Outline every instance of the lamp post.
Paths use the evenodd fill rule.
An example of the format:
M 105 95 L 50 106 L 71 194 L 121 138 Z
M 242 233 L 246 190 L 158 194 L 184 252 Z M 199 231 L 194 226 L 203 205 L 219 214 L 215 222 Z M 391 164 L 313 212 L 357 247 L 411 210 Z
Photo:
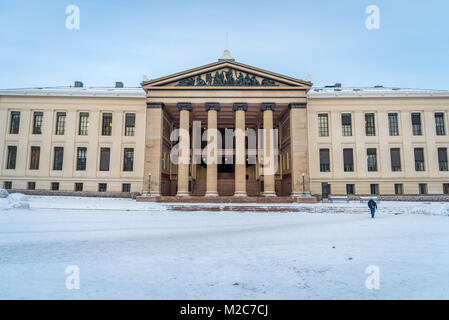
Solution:
M 306 197 L 305 186 L 305 173 L 302 173 L 302 196 L 305 197 Z
M 148 183 L 148 190 L 146 194 L 147 196 L 151 196 L 151 189 L 150 191 L 151 187 L 151 174 L 148 174 L 148 180 L 149 178 Z

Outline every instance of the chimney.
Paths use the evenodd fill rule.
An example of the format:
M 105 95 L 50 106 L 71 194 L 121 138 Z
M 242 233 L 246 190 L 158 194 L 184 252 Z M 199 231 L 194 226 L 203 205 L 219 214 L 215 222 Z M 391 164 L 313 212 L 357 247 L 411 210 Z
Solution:
M 74 87 L 78 88 L 82 88 L 83 86 L 83 82 L 79 81 L 75 81 L 74 83 Z
M 115 82 L 115 88 L 123 88 L 124 86 L 123 82 Z

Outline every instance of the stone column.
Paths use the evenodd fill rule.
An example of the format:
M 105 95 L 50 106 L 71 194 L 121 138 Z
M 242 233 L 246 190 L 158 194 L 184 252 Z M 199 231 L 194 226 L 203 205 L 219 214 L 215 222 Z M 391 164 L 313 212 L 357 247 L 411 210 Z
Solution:
M 207 171 L 206 188 L 206 192 L 205 196 L 210 197 L 214 197 L 218 196 L 218 190 L 217 173 L 218 169 L 217 165 L 218 159 L 218 137 L 219 137 L 217 129 L 217 114 L 220 109 L 220 105 L 217 103 L 206 103 L 205 108 L 207 112 L 208 116 L 208 126 L 207 130 L 208 134 L 207 143 Z
M 264 131 L 263 140 L 263 146 L 264 150 L 263 157 L 263 173 L 264 189 L 263 196 L 276 196 L 275 189 L 275 175 L 277 167 L 275 164 L 274 143 L 273 126 L 273 112 L 276 107 L 276 103 L 262 103 L 261 108 L 262 113 L 263 111 L 263 127 Z
M 233 106 L 233 110 L 235 113 L 235 143 L 236 141 L 235 150 L 235 188 L 234 197 L 243 197 L 247 196 L 246 187 L 246 157 L 245 134 L 245 112 L 247 111 L 248 107 L 246 103 L 235 103 Z
M 192 107 L 190 103 L 178 103 L 177 108 L 180 112 L 179 140 L 178 167 L 178 189 L 177 196 L 190 196 L 188 188 L 189 184 L 189 174 L 190 152 L 190 136 L 189 129 L 190 123 L 189 114 L 192 110 Z
M 290 133 L 291 163 L 292 197 L 310 196 L 310 180 L 309 173 L 308 150 L 308 137 L 307 114 L 306 103 L 293 103 L 289 105 L 290 111 Z M 302 182 L 303 176 L 304 174 L 304 191 Z

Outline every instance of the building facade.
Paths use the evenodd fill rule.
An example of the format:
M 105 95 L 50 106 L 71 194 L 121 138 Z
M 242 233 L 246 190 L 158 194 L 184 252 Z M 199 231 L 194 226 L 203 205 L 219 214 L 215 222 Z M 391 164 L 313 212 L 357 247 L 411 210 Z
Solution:
M 236 62 L 227 54 L 218 62 L 165 77 L 142 82 L 142 88 L 125 88 L 118 82 L 114 88 L 88 88 L 77 82 L 73 87 L 0 90 L 0 183 L 5 189 L 80 192 L 138 193 L 154 196 L 265 196 L 344 195 L 447 194 L 449 190 L 448 152 L 449 91 L 405 89 L 377 87 L 371 88 L 343 88 L 338 84 L 323 88 L 312 87 L 312 83 L 285 76 Z M 275 170 L 268 170 L 268 163 L 276 163 Z

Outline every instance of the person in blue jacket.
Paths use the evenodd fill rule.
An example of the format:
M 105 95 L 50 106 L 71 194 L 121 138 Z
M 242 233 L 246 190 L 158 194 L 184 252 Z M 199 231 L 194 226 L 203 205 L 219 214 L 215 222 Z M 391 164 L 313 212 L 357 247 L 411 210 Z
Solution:
M 377 206 L 376 202 L 372 199 L 370 199 L 368 203 L 368 207 L 370 208 L 372 218 L 376 217 L 375 216 L 375 211 L 377 210 Z

